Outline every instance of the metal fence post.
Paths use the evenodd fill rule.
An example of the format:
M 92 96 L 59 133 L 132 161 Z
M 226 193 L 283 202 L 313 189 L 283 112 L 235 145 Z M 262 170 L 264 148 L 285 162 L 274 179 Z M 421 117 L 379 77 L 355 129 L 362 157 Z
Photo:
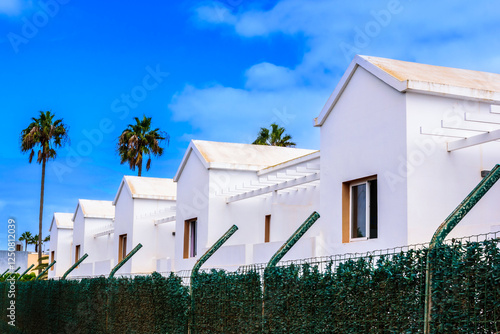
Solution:
M 263 289 L 262 310 L 262 332 L 264 332 L 265 320 L 266 318 L 265 313 L 265 295 L 266 287 L 265 280 L 267 269 L 274 268 L 277 264 L 300 239 L 317 220 L 321 216 L 315 210 L 290 237 L 278 250 L 272 257 L 268 263 L 264 271 Z
M 47 265 L 49 266 L 43 270 L 35 279 L 36 280 L 37 280 L 51 268 L 56 262 L 55 259 L 51 264 Z
M 21 278 L 25 275 L 26 275 L 27 272 L 31 270 L 34 266 L 34 264 L 33 264 L 28 268 L 21 274 L 17 280 L 21 280 Z
M 18 271 L 21 267 L 19 267 L 14 271 L 12 272 L 7 274 L 5 278 L 6 281 L 10 276 Z
M 78 267 L 80 263 L 84 261 L 88 256 L 88 255 L 86 252 L 78 261 L 67 270 L 61 278 L 60 280 L 65 280 L 68 275 L 77 267 Z
M 320 216 L 315 210 L 298 229 L 292 235 L 280 248 L 273 256 L 268 263 L 266 267 L 266 271 L 269 268 L 275 267 L 277 264 L 288 252 L 296 243 L 307 231 L 317 220 Z
M 139 243 L 134 249 L 113 268 L 110 273 L 109 278 L 113 278 L 115 274 L 131 257 L 136 254 L 138 250 L 143 247 L 141 243 Z
M 194 318 L 195 320 L 194 311 L 195 304 L 194 297 L 192 291 L 192 286 L 194 278 L 198 275 L 199 270 L 204 263 L 229 239 L 239 228 L 235 225 L 234 225 L 216 242 L 198 259 L 193 268 L 191 272 L 190 283 L 191 307 L 192 318 L 192 322 L 191 326 L 195 326 L 194 325 Z M 196 332 L 194 328 L 190 333 L 195 334 Z
M 432 249 L 441 245 L 446 237 L 453 229 L 490 189 L 500 178 L 500 165 L 498 163 L 486 177 L 482 179 L 479 183 L 445 220 L 438 228 L 434 234 L 429 245 L 427 257 L 426 270 L 425 303 L 424 326 L 424 333 L 429 334 L 430 332 L 432 301 L 432 280 L 430 254 Z
M 192 270 L 191 277 L 193 277 L 193 275 L 198 274 L 198 272 L 202 265 L 221 247 L 238 229 L 237 225 L 233 225 L 224 235 L 205 252 L 197 261 L 194 266 Z
M 4 276 L 9 270 L 8 268 L 7 270 L 0 275 L 0 278 Z

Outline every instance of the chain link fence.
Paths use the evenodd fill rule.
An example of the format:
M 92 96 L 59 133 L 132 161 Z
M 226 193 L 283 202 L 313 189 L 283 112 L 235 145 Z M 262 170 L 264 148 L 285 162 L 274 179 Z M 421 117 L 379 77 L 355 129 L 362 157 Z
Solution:
M 432 261 L 432 333 L 500 333 L 500 252 L 498 235 L 493 234 L 450 240 L 428 253 L 427 245 L 416 245 L 361 254 L 347 254 L 278 263 L 278 267 L 268 268 L 263 264 L 243 266 L 233 273 L 218 269 L 206 269 L 191 277 L 191 271 L 109 279 L 104 278 L 58 281 L 17 282 L 16 287 L 16 329 L 1 321 L 2 333 L 213 333 L 423 333 L 426 262 L 428 258 Z M 0 283 L 1 307 L 5 310 L 8 306 L 7 283 Z

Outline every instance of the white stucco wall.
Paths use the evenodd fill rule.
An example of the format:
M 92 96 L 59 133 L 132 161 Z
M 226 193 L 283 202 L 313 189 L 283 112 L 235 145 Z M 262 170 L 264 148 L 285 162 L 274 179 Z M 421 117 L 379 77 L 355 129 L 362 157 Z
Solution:
M 406 222 L 408 213 L 407 208 L 406 178 L 392 188 L 386 177 L 387 173 L 398 173 L 401 158 L 406 157 L 406 130 L 405 96 L 387 85 L 359 66 L 337 103 L 321 128 L 321 208 L 319 212 L 321 217 L 316 226 L 321 232 L 318 249 L 319 255 L 326 255 L 366 251 L 376 249 L 381 249 L 408 244 Z M 342 183 L 377 174 L 378 186 L 378 238 L 362 241 L 342 243 Z
M 131 193 L 128 188 L 124 185 L 118 198 L 115 204 L 115 215 L 113 245 L 112 252 L 113 266 L 118 264 L 119 240 L 119 235 L 127 234 L 127 244 L 126 248 L 128 253 L 135 246 L 132 239 L 133 229 L 133 219 L 135 212 L 134 204 Z M 118 270 L 117 274 L 130 273 L 132 272 L 131 261 L 128 261 Z
M 144 246 L 139 251 L 139 252 L 131 258 L 131 272 L 136 273 L 149 273 L 157 270 L 157 260 L 164 258 L 172 258 L 174 250 L 174 237 L 172 234 L 175 228 L 174 222 L 162 224 L 155 226 L 154 220 L 164 216 L 175 215 L 175 211 L 169 212 L 168 209 L 175 206 L 176 201 L 148 199 L 134 199 L 133 233 L 129 235 L 132 242 L 131 248 L 127 248 L 127 253 L 140 243 Z
M 80 256 L 86 253 L 84 249 L 85 247 L 85 218 L 79 205 L 74 217 L 73 234 L 73 242 L 71 248 L 71 264 L 75 264 L 75 258 L 76 246 L 80 244 Z M 87 272 L 82 270 L 81 266 L 71 272 L 70 276 L 88 276 L 92 275 L 92 272 Z M 88 257 L 85 261 L 89 261 Z
M 80 205 L 79 207 L 74 222 L 74 226 L 73 243 L 71 251 L 71 263 L 75 264 L 75 257 L 76 245 L 80 245 L 80 257 L 87 253 L 88 257 L 83 261 L 81 265 L 70 274 L 72 276 L 90 276 L 94 275 L 94 263 L 111 259 L 113 246 L 113 234 L 111 234 L 94 238 L 94 235 L 105 227 L 112 225 L 113 220 L 109 218 L 96 218 L 84 217 Z M 105 274 L 100 272 L 97 274 Z
M 155 239 L 156 245 L 155 251 L 156 257 L 155 270 L 159 272 L 166 272 L 172 270 L 172 261 L 174 261 L 175 253 L 175 242 L 176 234 L 175 236 L 176 221 L 171 222 L 163 223 L 156 226 L 154 230 L 156 241 Z M 169 207 L 176 205 L 176 201 L 164 201 L 163 205 Z M 169 216 L 175 216 L 176 212 L 174 211 L 167 214 L 162 215 L 162 217 Z
M 64 263 L 58 266 L 59 262 L 60 261 L 57 261 L 57 256 L 59 255 L 57 251 L 58 245 L 59 234 L 55 225 L 55 222 L 53 221 L 54 226 L 52 228 L 50 232 L 49 250 L 49 262 L 51 259 L 50 253 L 51 255 L 53 250 L 54 252 L 54 258 L 57 262 L 53 267 L 52 266 L 53 270 L 49 270 L 48 275 L 49 278 L 51 278 L 59 276 L 57 271 L 58 267 L 61 267 L 64 266 Z M 60 272 L 63 269 L 59 269 Z M 69 260 L 69 255 L 68 258 Z
M 227 170 L 209 170 L 209 176 L 210 192 L 209 190 L 208 235 L 200 235 L 202 250 L 201 255 L 219 239 L 233 224 L 238 225 L 238 230 L 206 263 L 204 267 L 215 267 L 235 269 L 242 264 L 248 263 L 253 260 L 252 248 L 245 246 L 264 241 L 264 223 L 266 212 L 270 212 L 270 198 L 256 197 L 226 204 L 226 197 L 230 196 L 227 190 L 236 186 L 240 186 L 251 181 L 257 181 L 258 177 L 255 171 Z M 220 193 L 225 190 L 225 194 Z
M 267 262 L 275 252 L 314 210 L 319 210 L 319 185 L 305 189 L 281 191 L 274 195 L 270 194 L 227 203 L 226 198 L 236 193 L 228 193 L 228 189 L 240 188 L 245 184 L 258 181 L 259 177 L 256 171 L 211 169 L 207 171 L 196 155 L 192 154 L 178 182 L 177 208 L 176 249 L 175 270 L 190 270 L 197 259 L 183 259 L 184 229 L 184 221 L 198 217 L 198 258 L 211 246 L 234 224 L 238 226 L 238 231 L 205 263 L 204 268 L 214 267 L 235 270 L 238 266 L 257 262 L 254 253 L 259 261 L 263 258 Z M 314 239 L 303 242 L 309 246 L 296 245 L 296 252 L 291 252 L 293 258 L 311 257 L 315 255 Z M 264 243 L 265 215 L 271 215 L 271 247 Z M 278 172 L 283 173 L 284 169 L 267 174 L 275 177 Z M 319 232 L 312 228 L 309 236 Z M 298 166 L 305 167 L 310 161 Z
M 150 273 L 154 271 L 165 271 L 171 269 L 171 262 L 174 256 L 174 240 L 175 222 L 171 222 L 155 225 L 155 220 L 175 215 L 176 200 L 162 200 L 151 198 L 133 198 L 128 186 L 124 184 L 118 197 L 115 204 L 115 222 L 114 239 L 112 255 L 115 266 L 118 262 L 119 240 L 120 235 L 127 234 L 127 239 L 126 252 L 128 253 L 140 243 L 143 247 L 128 261 L 117 272 L 117 274 L 144 273 Z
M 195 258 L 183 259 L 184 229 L 184 222 L 190 219 L 197 218 L 198 222 L 198 234 L 201 241 L 208 233 L 207 223 L 208 221 L 208 199 L 209 187 L 207 182 L 208 178 L 208 172 L 193 152 L 191 154 L 177 183 L 177 201 L 175 251 L 174 271 L 191 270 L 197 260 Z M 203 243 L 198 242 L 198 246 L 202 248 Z M 198 255 L 202 249 L 198 248 Z
M 481 180 L 480 170 L 491 170 L 495 164 L 500 162 L 500 143 L 493 142 L 449 152 L 447 150 L 446 141 L 458 140 L 454 138 L 427 136 L 420 134 L 420 127 L 437 131 L 441 131 L 441 119 L 458 125 L 463 121 L 463 113 L 488 114 L 490 110 L 489 104 L 414 93 L 407 93 L 408 132 L 407 136 L 408 148 L 408 239 L 409 243 L 418 243 L 429 242 L 434 232 L 442 222 Z M 500 230 L 500 209 L 497 203 L 500 196 L 500 185 L 495 185 L 477 205 L 452 232 L 449 237 L 466 236 Z M 472 135 L 480 133 L 468 133 Z
M 72 265 L 71 254 L 73 235 L 73 229 L 67 229 L 57 228 L 55 222 L 50 234 L 50 245 L 49 260 L 51 260 L 50 254 L 54 251 L 54 259 L 56 260 L 56 264 L 53 266 L 54 270 L 49 270 L 48 275 L 49 278 L 57 277 L 61 277 Z

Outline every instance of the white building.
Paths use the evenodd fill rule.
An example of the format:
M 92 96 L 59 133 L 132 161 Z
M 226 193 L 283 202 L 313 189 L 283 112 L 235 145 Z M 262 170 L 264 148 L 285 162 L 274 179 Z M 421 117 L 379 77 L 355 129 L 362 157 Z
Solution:
M 111 201 L 101 201 L 80 199 L 73 217 L 73 243 L 71 255 L 73 264 L 85 254 L 89 255 L 75 270 L 71 272 L 70 276 L 91 276 L 108 275 L 113 265 L 112 249 L 113 245 L 113 234 L 97 235 L 99 233 L 113 228 L 113 223 L 115 215 L 115 208 Z
M 500 129 L 500 75 L 496 74 L 449 68 L 372 57 L 356 56 L 315 122 L 321 133 L 321 170 L 322 176 L 320 229 L 324 232 L 325 255 L 372 250 L 411 244 L 428 242 L 439 225 L 481 180 L 481 171 L 490 169 L 500 162 L 500 135 L 493 130 Z M 496 204 L 500 195 L 500 185 L 493 188 L 454 231 L 454 235 L 471 235 L 500 229 L 500 208 Z
M 140 243 L 144 246 L 117 273 L 117 274 L 163 272 L 170 271 L 174 254 L 175 224 L 177 184 L 170 179 L 129 176 L 124 176 L 113 202 L 116 214 L 114 230 L 114 240 L 112 257 L 115 265 L 119 263 L 130 251 Z
M 194 140 L 190 144 L 174 179 L 178 183 L 176 231 L 175 266 L 176 271 L 191 269 L 197 259 L 225 233 L 234 223 L 239 229 L 207 263 L 207 267 L 220 267 L 236 269 L 239 265 L 267 261 L 296 228 L 315 210 L 319 209 L 319 152 L 312 150 L 256 145 L 213 142 Z M 300 256 L 310 256 L 314 254 L 314 241 L 304 239 Z
M 73 214 L 69 213 L 54 213 L 49 231 L 50 235 L 50 249 L 49 264 L 56 260 L 56 264 L 49 270 L 48 275 L 49 278 L 58 277 L 62 276 L 73 264 L 71 257 L 73 236 Z
M 124 176 L 112 206 L 116 209 L 115 222 L 95 233 L 89 235 L 83 225 L 92 224 L 91 220 L 78 220 L 78 209 L 75 218 L 73 245 L 101 244 L 100 260 L 95 262 L 94 274 L 106 273 L 139 242 L 144 246 L 117 274 L 142 273 L 190 270 L 200 256 L 234 224 L 240 228 L 204 266 L 234 269 L 241 265 L 266 262 L 314 210 L 322 216 L 284 259 L 299 259 L 317 256 L 369 251 L 428 242 L 439 225 L 480 181 L 484 174 L 500 161 L 500 75 L 496 74 L 426 65 L 373 57 L 356 56 L 313 124 L 321 131 L 321 152 L 312 150 L 192 140 L 173 180 Z M 500 230 L 500 208 L 496 203 L 500 197 L 500 186 L 495 186 L 452 232 L 452 236 L 464 236 Z M 54 247 L 66 247 L 60 242 Z

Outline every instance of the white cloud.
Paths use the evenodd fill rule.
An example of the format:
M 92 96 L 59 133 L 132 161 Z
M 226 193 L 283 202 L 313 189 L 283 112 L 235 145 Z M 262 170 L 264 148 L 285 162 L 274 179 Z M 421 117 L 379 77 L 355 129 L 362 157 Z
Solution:
M 264 63 L 257 64 L 248 69 L 245 74 L 247 78 L 245 87 L 251 89 L 261 89 L 265 90 L 272 89 L 278 89 L 290 87 L 294 87 L 297 85 L 298 81 L 294 72 L 288 68 L 264 62 Z
M 21 11 L 22 6 L 21 5 L 21 1 L 19 0 L 4 0 L 0 1 L 0 14 L 15 15 L 19 14 Z
M 210 23 L 220 24 L 222 23 L 231 24 L 235 24 L 237 20 L 236 18 L 230 11 L 227 7 L 214 1 L 209 5 L 204 5 L 199 7 L 195 9 L 197 16 L 200 21 L 204 21 Z
M 218 85 L 207 88 L 199 89 L 189 85 L 180 93 L 174 97 L 169 107 L 174 112 L 174 121 L 188 121 L 197 130 L 201 132 L 199 139 L 222 141 L 250 143 L 254 140 L 260 127 L 269 126 L 273 121 L 286 127 L 288 132 L 294 136 L 294 140 L 302 147 L 319 148 L 319 135 L 318 130 L 313 128 L 313 119 L 324 103 L 324 97 L 327 92 L 313 89 L 286 89 L 279 91 L 252 91 L 227 87 Z M 306 131 L 309 135 L 304 135 L 304 128 Z
M 3 15 L 12 16 L 18 16 L 22 14 L 23 14 L 24 10 L 29 9 L 33 7 L 33 2 L 30 0 L 0 0 L 0 15 L 5 14 Z
M 241 37 L 268 37 L 278 33 L 291 36 L 305 36 L 309 49 L 304 54 L 303 62 L 296 65 L 297 70 L 311 71 L 320 66 L 328 69 L 345 68 L 348 62 L 342 50 L 342 45 L 351 45 L 359 53 L 426 62 L 436 61 L 436 52 L 447 53 L 447 59 L 462 58 L 462 54 L 475 53 L 477 58 L 485 57 L 484 53 L 477 54 L 478 49 L 490 54 L 498 53 L 500 45 L 496 43 L 499 24 L 500 7 L 495 2 L 484 0 L 473 2 L 462 0 L 451 2 L 396 0 L 343 2 L 327 0 L 282 0 L 269 10 L 239 10 L 237 14 L 233 14 L 226 8 L 221 5 L 203 6 L 199 10 L 216 12 L 214 8 L 222 7 L 224 19 L 217 21 L 198 15 L 199 20 L 231 27 Z M 366 34 L 366 30 L 375 27 L 375 32 L 365 38 L 361 46 L 359 35 Z M 454 46 L 462 41 L 462 53 L 455 53 Z M 352 60 L 352 54 L 348 54 L 347 58 Z M 427 49 L 431 50 L 430 54 L 426 54 Z M 468 59 L 464 59 L 464 63 L 468 64 Z
M 295 118 L 284 125 L 301 147 L 314 147 L 318 142 L 317 129 L 312 129 L 312 119 L 317 116 L 355 53 L 447 66 L 467 68 L 486 71 L 498 71 L 500 47 L 498 40 L 500 6 L 486 0 L 475 2 L 461 0 L 451 3 L 430 1 L 390 0 L 377 1 L 281 0 L 274 7 L 259 10 L 256 3 L 243 3 L 239 8 L 231 10 L 218 2 L 197 7 L 196 18 L 206 25 L 231 30 L 242 38 L 250 38 L 271 43 L 277 34 L 285 35 L 304 47 L 302 58 L 292 67 L 277 63 L 261 62 L 242 70 L 247 80 L 242 88 L 214 85 L 207 88 L 188 86 L 174 97 L 170 105 L 176 119 L 190 122 L 203 139 L 249 142 L 248 134 L 253 134 L 262 126 L 268 125 L 275 116 L 272 111 L 285 109 Z M 346 46 L 350 46 L 352 52 L 346 51 Z

